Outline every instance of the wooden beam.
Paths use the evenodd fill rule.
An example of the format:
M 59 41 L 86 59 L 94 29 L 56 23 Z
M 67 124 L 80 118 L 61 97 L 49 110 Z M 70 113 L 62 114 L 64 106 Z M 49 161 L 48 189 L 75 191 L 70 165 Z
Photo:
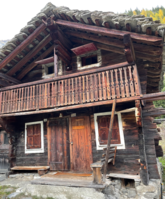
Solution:
M 54 48 L 53 44 L 51 47 L 50 47 L 42 54 L 35 60 L 27 66 L 16 76 L 17 78 L 17 79 L 21 80 L 25 75 L 37 65 L 35 62 L 40 60 L 44 58 L 52 52 Z
M 19 85 L 15 85 L 8 87 L 4 88 L 0 88 L 0 91 L 11 89 L 17 88 L 21 88 L 27 86 L 36 85 L 40 83 L 46 83 L 56 80 L 62 80 L 70 78 L 77 77 L 82 75 L 86 75 L 98 72 L 102 72 L 108 70 L 119 68 L 122 67 L 120 68 L 124 67 L 129 66 L 128 62 L 125 62 L 121 63 L 107 66 L 105 67 L 101 67 L 84 71 L 74 73 L 61 76 L 54 78 L 45 79 L 32 82 L 24 83 Z M 54 46 L 53 47 L 54 49 Z
M 107 45 L 100 43 L 94 42 L 94 44 L 98 47 L 96 48 L 100 48 L 100 49 L 112 52 L 118 53 L 124 55 L 124 46 L 123 44 L 123 48 L 114 47 L 109 45 Z M 144 54 L 141 52 L 136 52 L 136 56 L 137 58 L 147 60 L 153 62 L 160 62 L 161 58 L 161 56 L 155 56 Z M 77 43 L 86 44 L 90 43 L 91 41 L 78 38 L 75 38 L 71 37 L 70 40 Z M 148 51 L 149 53 L 149 50 Z
M 142 182 L 144 185 L 148 185 L 149 181 L 148 167 L 146 154 L 145 143 L 145 139 L 143 127 L 142 114 L 142 110 L 140 100 L 136 100 L 135 103 L 135 107 L 137 108 L 136 117 L 136 122 L 138 126 L 138 132 L 139 144 L 139 148 L 140 164 L 140 175 Z
M 65 47 L 64 49 L 62 45 L 55 45 L 55 49 L 61 53 L 61 55 L 62 53 L 65 58 L 66 56 L 66 60 L 67 58 L 70 62 L 71 60 L 71 54 L 68 53 L 66 49 L 65 51 Z
M 135 55 L 134 48 L 130 35 L 131 34 L 125 34 L 123 40 L 123 44 L 124 42 L 125 49 L 124 49 L 127 62 L 130 64 L 131 64 L 135 63 L 136 59 Z
M 4 87 L 8 86 L 12 86 L 11 85 L 10 83 L 5 81 L 5 80 L 0 79 L 0 85 Z
M 21 68 L 31 59 L 44 47 L 45 47 L 45 45 L 49 43 L 52 39 L 50 35 L 47 35 L 36 47 L 31 50 L 33 51 L 31 51 L 19 62 L 7 72 L 7 75 L 11 76 Z
M 124 31 L 122 31 L 100 27 L 84 24 L 73 22 L 66 21 L 58 19 L 55 22 L 55 24 L 61 25 L 69 28 L 73 28 L 78 29 L 84 31 L 93 32 L 91 33 L 99 34 L 111 37 L 114 37 L 123 38 L 125 34 L 128 34 L 128 32 Z M 163 39 L 155 36 L 144 35 L 131 32 L 130 35 L 133 41 L 140 41 L 144 43 L 149 43 L 153 45 L 161 45 Z
M 1 69 L 6 65 L 18 54 L 30 43 L 46 28 L 47 27 L 43 24 L 41 24 L 32 34 L 27 37 L 27 39 L 26 39 L 18 46 L 6 57 L 2 61 L 0 64 L 0 69 Z
M 108 164 L 109 152 L 111 141 L 113 126 L 115 113 L 116 105 L 116 101 L 114 98 L 113 103 L 112 111 L 111 115 L 109 128 L 108 137 L 107 149 L 106 154 L 104 166 L 103 181 L 104 183 L 106 180 L 107 166 Z
M 65 35 L 66 34 L 83 39 L 85 39 L 91 41 L 95 41 L 104 44 L 116 47 L 122 48 L 122 49 L 124 48 L 123 41 L 119 40 L 120 39 L 109 38 L 102 36 L 100 36 L 88 33 L 72 31 L 65 31 Z M 156 56 L 157 55 L 161 55 L 163 50 L 162 47 L 158 47 L 146 45 L 143 44 L 133 43 L 135 51 L 135 52 L 139 52 L 147 54 Z
M 54 57 L 50 57 L 45 59 L 44 59 L 34 62 L 37 64 L 46 64 L 54 62 Z
M 15 84 L 19 84 L 22 82 L 18 80 L 12 77 L 11 77 L 6 74 L 0 72 L 0 77 L 5 80 L 6 80 Z
M 58 70 L 57 72 L 58 68 L 58 58 L 55 51 L 55 47 L 54 50 L 54 74 L 56 78 L 58 74 Z
M 158 93 L 144 94 L 142 97 L 143 100 L 150 101 L 164 100 L 165 98 L 165 92 L 158 92 Z

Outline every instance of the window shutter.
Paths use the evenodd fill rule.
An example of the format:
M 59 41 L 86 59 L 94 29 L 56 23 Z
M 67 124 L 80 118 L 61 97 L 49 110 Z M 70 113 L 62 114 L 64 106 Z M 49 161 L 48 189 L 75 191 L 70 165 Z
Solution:
M 27 149 L 30 149 L 41 148 L 41 124 L 36 124 L 32 125 L 27 125 Z
M 97 117 L 98 121 L 99 138 L 100 145 L 104 145 L 107 144 L 109 128 L 110 120 L 111 116 L 109 115 L 105 115 L 107 116 L 99 116 Z M 118 116 L 116 115 L 115 114 L 113 128 L 112 133 L 111 144 L 120 144 L 120 137 L 118 121 Z

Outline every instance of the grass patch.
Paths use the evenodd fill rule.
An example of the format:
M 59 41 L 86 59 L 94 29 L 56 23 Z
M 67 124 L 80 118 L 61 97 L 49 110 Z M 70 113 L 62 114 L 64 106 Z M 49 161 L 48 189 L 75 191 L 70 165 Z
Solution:
M 3 185 L 5 186 L 0 186 L 0 199 L 3 195 L 4 196 L 10 195 L 9 194 L 14 192 L 16 188 L 14 187 Z M 14 189 L 10 192 L 9 192 L 4 191 L 9 188 L 10 188 Z
M 162 164 L 163 168 L 162 179 L 164 185 L 165 183 L 165 157 L 160 157 L 159 160 Z

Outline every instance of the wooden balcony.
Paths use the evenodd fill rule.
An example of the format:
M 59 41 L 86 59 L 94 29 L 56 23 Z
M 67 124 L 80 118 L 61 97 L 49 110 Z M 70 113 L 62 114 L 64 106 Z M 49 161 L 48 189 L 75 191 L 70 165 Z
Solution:
M 126 62 L 120 64 L 102 67 L 88 71 L 81 72 L 44 80 L 21 84 L 8 87 L 2 88 L 0 92 L 0 115 L 3 116 L 25 114 L 30 114 L 55 111 L 86 107 L 98 105 L 108 104 L 112 103 L 112 100 L 116 98 L 117 102 L 124 101 L 133 100 L 141 95 L 141 89 L 136 65 L 129 66 Z

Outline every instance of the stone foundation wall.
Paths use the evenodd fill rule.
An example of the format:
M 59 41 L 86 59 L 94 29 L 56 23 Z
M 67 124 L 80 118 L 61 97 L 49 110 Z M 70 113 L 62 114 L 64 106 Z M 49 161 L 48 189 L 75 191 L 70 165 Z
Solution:
M 134 180 L 116 179 L 112 179 L 111 177 L 110 181 L 107 181 L 107 186 L 103 191 L 104 194 L 106 199 L 160 199 L 161 193 L 162 172 L 162 166 L 160 162 L 158 161 L 157 160 L 158 171 L 159 169 L 159 174 L 161 179 L 151 179 L 148 186 L 143 185 L 141 182 L 141 180 Z
M 130 185 L 128 183 L 127 187 L 124 183 L 124 180 L 120 179 L 111 179 L 110 183 L 109 181 L 109 186 L 106 187 L 103 192 L 106 196 L 106 199 L 159 199 L 160 197 L 161 192 L 160 191 L 160 184 L 161 180 L 154 180 L 154 179 L 149 181 L 149 185 L 147 186 L 144 185 L 140 182 L 142 181 L 134 181 L 134 183 Z

